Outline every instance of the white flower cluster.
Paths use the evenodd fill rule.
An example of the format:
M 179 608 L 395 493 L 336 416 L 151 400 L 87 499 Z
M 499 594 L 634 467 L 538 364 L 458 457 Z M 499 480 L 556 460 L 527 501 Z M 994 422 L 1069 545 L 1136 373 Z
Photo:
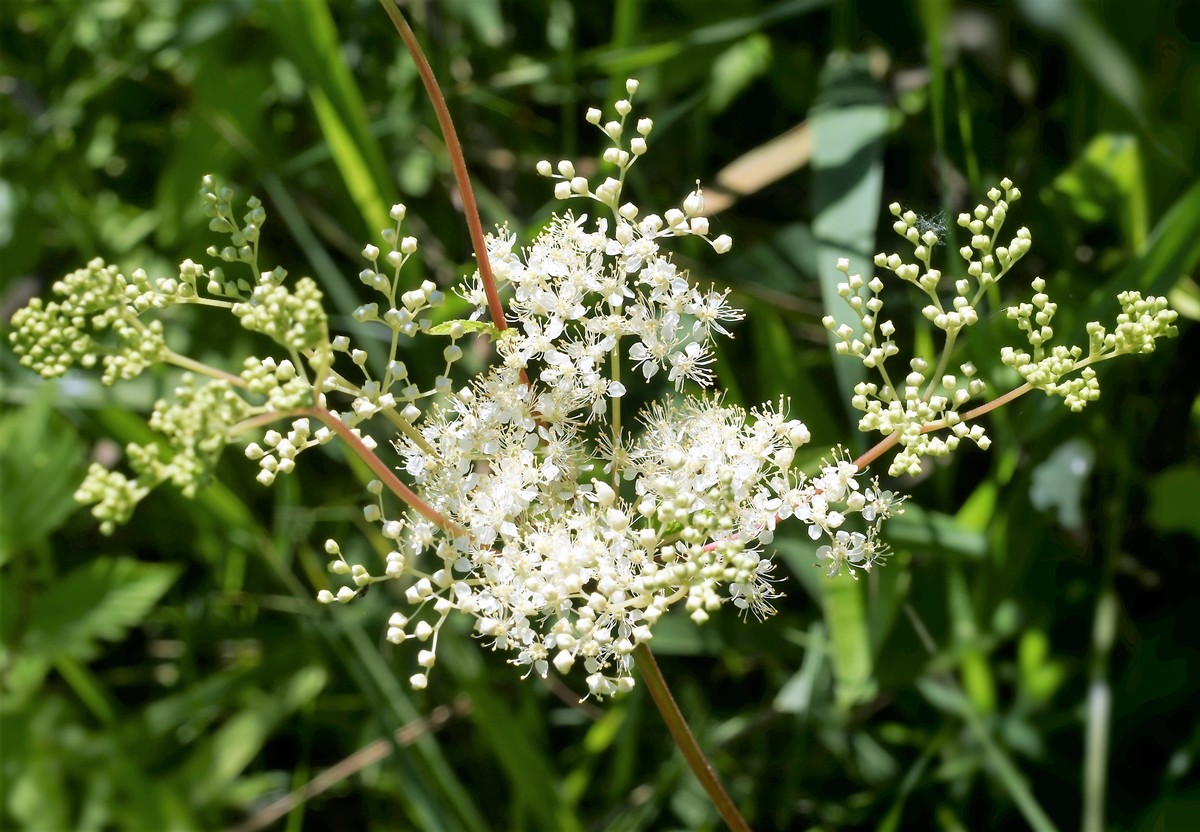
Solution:
M 659 217 L 620 201 L 625 172 L 644 152 L 652 122 L 642 118 L 627 150 L 622 143 L 623 124 L 632 107 L 626 99 L 616 104 L 619 119 L 600 127 L 613 144 L 604 156 L 618 171 L 593 190 L 569 162 L 538 165 L 542 174 L 558 178 L 557 195 L 593 198 L 613 213 L 611 219 L 563 214 L 522 251 L 504 229 L 487 240 L 490 265 L 499 285 L 509 296 L 507 328 L 497 334 L 498 363 L 471 383 L 433 403 L 395 443 L 417 495 L 444 523 L 414 509 L 390 518 L 381 495 L 364 513 L 395 546 L 380 575 L 345 560 L 336 542 L 328 544 L 333 569 L 361 587 L 380 580 L 401 580 L 410 608 L 391 617 L 388 640 L 425 642 L 413 686 L 425 686 L 442 624 L 454 609 L 475 616 L 477 633 L 539 675 L 583 665 L 590 693 L 603 697 L 632 687 L 631 652 L 652 637 L 652 626 L 670 607 L 681 602 L 698 623 L 725 602 L 760 616 L 771 613 L 773 563 L 763 552 L 779 521 L 793 516 L 809 526 L 812 538 L 831 540 L 822 552 L 832 571 L 868 569 L 887 555 L 877 530 L 899 501 L 889 491 L 859 485 L 857 468 L 839 453 L 811 478 L 793 466 L 796 450 L 811 438 L 803 422 L 787 417 L 787 401 L 746 412 L 708 394 L 678 396 L 646 407 L 634 432 L 622 424 L 622 402 L 631 396 L 621 376 L 625 365 L 645 384 L 662 371 L 677 390 L 711 384 L 712 341 L 742 316 L 723 292 L 700 288 L 660 247 L 667 238 L 708 235 L 700 189 Z M 457 291 L 484 311 L 484 280 L 478 273 Z M 319 596 L 325 602 L 352 600 L 358 591 L 350 586 Z M 858 512 L 864 532 L 849 532 L 847 518 Z M 718 252 L 729 249 L 727 237 L 710 241 Z M 637 401 L 655 395 L 650 385 Z

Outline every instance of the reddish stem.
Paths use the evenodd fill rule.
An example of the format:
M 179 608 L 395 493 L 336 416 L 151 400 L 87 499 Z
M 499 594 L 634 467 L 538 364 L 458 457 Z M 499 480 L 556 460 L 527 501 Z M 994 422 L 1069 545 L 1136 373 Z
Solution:
M 964 422 L 970 421 L 1008 403 L 1033 389 L 1031 385 L 1026 383 L 1010 391 L 995 399 L 969 411 L 961 416 L 960 420 Z M 860 471 L 864 469 L 898 442 L 900 434 L 894 432 L 882 440 L 858 458 L 853 463 Z M 942 429 L 948 426 L 945 421 L 926 424 L 921 432 L 926 433 Z
M 393 471 L 370 449 L 357 434 L 329 411 L 322 408 L 312 407 L 293 412 L 296 416 L 310 416 L 317 419 L 337 433 L 350 447 L 353 452 L 367 465 L 394 494 L 428 520 L 455 537 L 468 535 L 466 530 L 443 515 L 423 500 L 397 477 Z
M 396 0 L 379 0 L 391 20 L 413 59 L 436 115 L 449 155 L 485 292 L 490 315 L 497 329 L 503 331 L 507 326 L 496 283 L 490 267 L 485 238 L 464 155 L 448 108 L 437 81 L 415 35 L 397 6 Z
M 672 736 L 693 772 L 704 788 L 714 806 L 729 828 L 735 832 L 750 832 L 750 827 L 724 789 L 696 740 L 680 710 L 651 651 L 646 644 L 640 644 L 633 651 L 634 659 L 649 692 L 660 712 Z

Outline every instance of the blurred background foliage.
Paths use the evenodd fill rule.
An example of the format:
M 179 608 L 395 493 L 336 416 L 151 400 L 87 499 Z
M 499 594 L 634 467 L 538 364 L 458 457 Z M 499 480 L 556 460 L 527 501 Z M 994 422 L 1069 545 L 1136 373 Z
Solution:
M 990 416 L 993 452 L 966 452 L 897 487 L 915 494 L 908 513 L 889 527 L 897 556 L 865 581 L 824 580 L 806 538 L 777 538 L 789 574 L 779 614 L 761 624 L 722 614 L 704 628 L 667 618 L 654 643 L 668 680 L 737 802 L 757 829 L 1182 829 L 1200 817 L 1200 676 L 1198 391 L 1200 212 L 1200 6 L 1185 2 L 743 0 L 739 1 L 444 0 L 407 6 L 451 103 L 489 224 L 509 222 L 527 240 L 555 207 L 533 169 L 538 158 L 584 158 L 601 145 L 582 112 L 616 98 L 627 75 L 643 80 L 635 107 L 657 121 L 649 155 L 633 172 L 641 205 L 674 206 L 698 177 L 735 251 L 718 262 L 703 248 L 681 252 L 698 276 L 728 285 L 750 315 L 720 359 L 720 384 L 745 404 L 788 394 L 820 448 L 854 439 L 843 393 L 855 369 L 832 360 L 820 322 L 841 255 L 865 272 L 874 251 L 900 249 L 883 206 L 899 199 L 936 228 L 1008 175 L 1026 192 L 1009 222 L 1032 228 L 1035 248 L 1003 287 L 1009 297 L 1043 274 L 1060 304 L 1059 335 L 1081 340 L 1087 319 L 1112 319 L 1117 287 L 1169 294 L 1181 312 L 1181 335 L 1152 356 L 1104 366 L 1102 400 L 1077 417 L 1036 393 Z M 448 640 L 428 691 L 406 689 L 416 656 L 381 641 L 391 601 L 386 586 L 348 607 L 319 608 L 312 595 L 330 583 L 320 542 L 334 535 L 352 555 L 371 557 L 358 506 L 363 480 L 331 451 L 265 490 L 236 452 L 194 503 L 163 489 L 146 500 L 130 525 L 106 540 L 70 496 L 90 458 L 117 463 L 124 443 L 147 437 L 141 414 L 174 383 L 168 372 L 108 390 L 83 373 L 47 386 L 20 369 L 4 346 L 0 455 L 0 822 L 8 829 L 702 829 L 718 823 L 641 689 L 617 702 L 578 702 L 580 684 L 526 680 L 466 636 Z M 374 0 L 8 0 L 0 5 L 0 276 L 4 316 L 94 255 L 163 277 L 212 242 L 195 193 L 209 171 L 263 197 L 269 211 L 263 259 L 318 278 L 342 328 L 359 300 L 358 253 L 402 197 L 424 249 L 420 272 L 448 285 L 472 259 L 440 138 L 410 62 Z M 174 347 L 215 364 L 262 347 L 229 321 L 175 311 Z M 967 348 L 998 391 L 1016 384 L 993 357 L 1017 332 L 995 313 Z M 920 353 L 934 342 L 900 288 L 890 307 Z

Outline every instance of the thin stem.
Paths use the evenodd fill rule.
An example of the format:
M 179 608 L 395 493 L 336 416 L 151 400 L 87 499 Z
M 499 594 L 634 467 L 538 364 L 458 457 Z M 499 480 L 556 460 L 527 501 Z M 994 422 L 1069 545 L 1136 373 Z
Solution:
M 949 362 L 950 356 L 955 344 L 959 330 L 954 330 L 948 333 L 935 371 L 931 374 L 928 386 L 922 400 L 928 402 L 932 395 Z
M 1008 403 L 1033 389 L 1028 382 L 960 416 L 960 421 L 970 421 Z M 854 461 L 854 465 L 861 471 L 868 466 L 895 445 L 899 440 L 900 436 L 899 432 L 893 432 L 878 443 Z M 948 427 L 947 422 L 935 422 L 924 426 L 921 432 L 926 433 Z
M 444 705 L 434 708 L 428 716 L 405 724 L 394 732 L 394 739 L 386 738 L 378 739 L 363 747 L 319 774 L 307 783 L 260 809 L 229 832 L 257 832 L 272 825 L 306 802 L 389 756 L 399 747 L 405 747 L 436 731 L 455 718 L 471 712 L 470 700 L 462 697 L 449 706 Z
M 653 655 L 645 644 L 640 644 L 632 653 L 648 690 L 665 722 L 675 742 L 682 752 L 690 767 L 728 827 L 736 832 L 749 832 L 750 828 L 722 786 L 711 766 L 698 744 L 670 691 Z
M 245 387 L 246 383 L 240 376 L 215 368 L 191 358 L 174 352 L 168 349 L 166 353 L 166 362 L 187 370 L 209 377 L 225 381 L 237 387 Z
M 349 445 L 351 449 L 380 479 L 389 490 L 425 518 L 453 536 L 464 536 L 468 533 L 460 526 L 447 518 L 419 497 L 395 475 L 393 471 L 347 426 L 329 411 L 322 408 L 313 407 L 295 411 L 291 414 L 280 414 L 285 415 L 310 416 L 317 419 L 330 428 Z
M 620 480 L 620 472 L 618 468 L 618 460 L 620 456 L 620 446 L 622 406 L 621 405 L 622 397 L 614 397 L 612 401 L 613 414 L 611 423 L 613 448 L 612 469 L 612 484 L 614 488 L 618 487 Z M 620 383 L 621 371 L 619 338 L 611 353 L 611 375 L 613 383 Z
M 1083 802 L 1081 826 L 1082 832 L 1102 832 L 1105 828 L 1105 809 L 1111 741 L 1113 694 L 1109 668 L 1118 620 L 1119 607 L 1114 581 L 1120 556 L 1121 510 L 1127 490 L 1126 465 L 1118 467 L 1118 478 L 1109 497 L 1110 509 L 1104 531 L 1103 550 L 1099 592 L 1093 621 L 1082 777 Z
M 486 295 L 490 316 L 497 329 L 503 331 L 507 326 L 496 283 L 490 267 L 482 224 L 462 149 L 448 108 L 437 81 L 415 35 L 397 6 L 396 0 L 379 0 L 413 59 L 434 110 L 442 132 L 461 199 L 468 228 Z

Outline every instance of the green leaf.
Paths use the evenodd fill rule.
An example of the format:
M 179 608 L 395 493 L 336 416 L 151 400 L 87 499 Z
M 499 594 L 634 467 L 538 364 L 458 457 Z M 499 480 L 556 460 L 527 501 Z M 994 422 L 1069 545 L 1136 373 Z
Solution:
M 1146 293 L 1162 295 L 1168 291 L 1200 261 L 1200 182 L 1192 185 L 1172 206 L 1155 227 L 1148 239 L 1146 248 L 1138 259 L 1120 272 L 1110 283 L 1105 293 L 1106 299 L 1117 291 L 1134 286 Z
M 1094 137 L 1076 160 L 1053 180 L 1046 193 L 1047 201 L 1089 223 L 1097 223 L 1111 217 L 1118 221 L 1127 246 L 1134 251 L 1140 250 L 1145 243 L 1148 223 L 1145 184 L 1140 152 L 1136 138 L 1129 135 L 1104 133 Z
M 1200 513 L 1196 511 L 1197 501 L 1200 497 L 1200 463 L 1184 463 L 1165 470 L 1155 476 L 1149 484 L 1149 505 L 1146 518 L 1159 533 L 1186 532 L 1200 539 Z
M 951 516 L 938 512 L 926 510 L 911 501 L 904 505 L 904 513 L 889 520 L 886 526 L 887 539 L 895 545 L 916 548 L 928 548 L 932 547 L 980 559 L 988 553 L 988 542 L 985 533 L 966 528 Z
M 218 800 L 250 763 L 258 756 L 271 733 L 284 718 L 313 700 L 325 686 L 328 674 L 322 666 L 309 666 L 299 670 L 272 692 L 254 691 L 252 703 L 230 718 L 194 752 L 183 772 L 194 802 L 201 805 Z
M 821 603 L 828 632 L 829 647 L 836 683 L 835 697 L 839 707 L 848 708 L 872 698 L 878 690 L 874 675 L 869 623 L 863 596 L 862 582 L 845 575 L 829 578 L 814 568 L 816 545 L 810 541 L 794 538 L 777 538 L 776 545 L 793 572 Z
M 322 131 L 345 184 L 362 216 L 367 232 L 375 237 L 381 229 L 393 226 L 387 211 L 395 195 L 394 179 L 380 144 L 371 131 L 364 100 L 340 51 L 337 32 L 327 3 L 301 0 L 286 0 L 274 6 L 266 17 L 274 29 L 278 41 L 300 68 L 308 84 L 309 94 Z
M 866 55 L 832 54 L 821 72 L 818 95 L 810 114 L 813 139 L 813 232 L 817 242 L 817 264 L 825 313 L 858 331 L 862 326 L 846 302 L 837 295 L 836 285 L 846 278 L 836 267 L 839 258 L 849 258 L 852 273 L 871 274 L 883 183 L 883 146 L 888 127 L 888 110 L 882 93 L 869 71 Z M 855 359 L 839 357 L 834 360 L 842 401 L 850 401 L 854 386 L 865 377 L 865 368 Z M 830 351 L 835 339 L 830 335 Z
M 434 335 L 450 335 L 456 324 L 465 333 L 484 332 L 493 337 L 498 337 L 501 331 L 491 322 L 478 320 L 455 319 L 434 325 L 427 330 L 427 334 Z
M 123 557 L 100 557 L 76 569 L 57 581 L 32 601 L 29 621 L 21 651 L 46 656 L 68 656 L 84 660 L 92 658 L 98 650 L 98 641 L 120 641 L 128 631 L 142 622 L 177 578 L 180 570 L 174 565 L 146 563 Z
M 762 32 L 755 32 L 732 45 L 715 59 L 712 66 L 710 108 L 713 113 L 720 113 L 757 78 L 768 70 L 772 61 L 771 41 Z
M 1052 3 L 1041 0 L 1021 0 L 1019 5 L 1024 14 L 1036 25 L 1054 32 L 1066 40 L 1082 65 L 1094 78 L 1101 90 L 1118 102 L 1140 123 L 1145 123 L 1143 82 L 1140 75 L 1122 45 L 1111 36 L 1095 18 L 1088 5 L 1078 0 L 1058 0 Z
M 0 566 L 6 563 L 14 553 L 46 537 L 80 507 L 72 495 L 82 478 L 83 444 L 69 424 L 52 411 L 58 385 L 41 384 L 29 405 L 5 414 L 0 420 L 0 527 Z

